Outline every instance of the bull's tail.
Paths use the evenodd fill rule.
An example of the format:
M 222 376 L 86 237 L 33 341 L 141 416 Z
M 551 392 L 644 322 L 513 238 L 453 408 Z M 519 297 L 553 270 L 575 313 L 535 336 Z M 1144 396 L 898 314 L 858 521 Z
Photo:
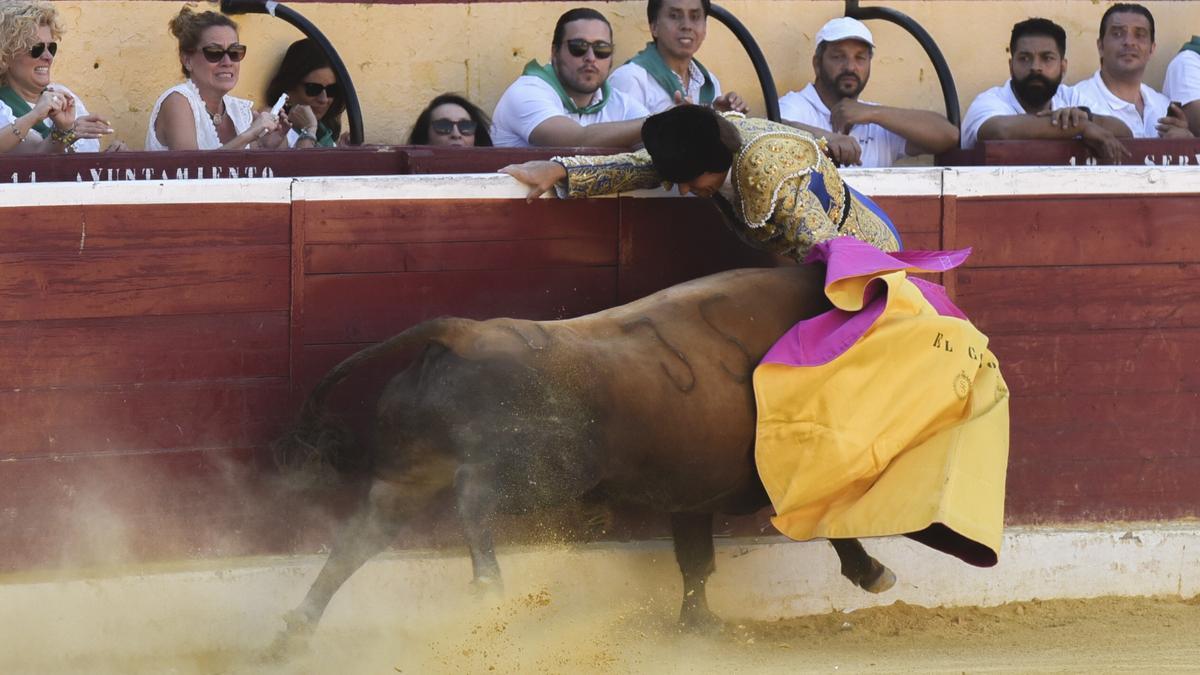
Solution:
M 360 367 L 378 358 L 419 346 L 430 341 L 450 342 L 469 321 L 450 317 L 427 321 L 412 327 L 382 342 L 363 349 L 348 357 L 332 369 L 315 386 L 303 405 L 294 428 L 273 443 L 271 448 L 276 465 L 288 474 L 297 477 L 304 476 L 306 484 L 328 478 L 331 472 L 352 473 L 369 469 L 370 458 L 364 447 L 347 427 L 326 411 L 326 400 L 334 388 Z

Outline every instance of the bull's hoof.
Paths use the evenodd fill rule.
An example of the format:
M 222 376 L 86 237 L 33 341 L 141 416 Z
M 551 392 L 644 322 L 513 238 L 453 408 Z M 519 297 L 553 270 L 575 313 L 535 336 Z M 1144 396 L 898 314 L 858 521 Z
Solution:
M 681 611 L 679 621 L 679 631 L 686 633 L 700 635 L 712 635 L 720 632 L 724 625 L 721 619 L 706 607 L 685 607 Z
M 470 584 L 472 594 L 478 598 L 486 602 L 496 604 L 503 600 L 504 592 L 504 588 L 502 578 L 495 576 L 486 576 L 482 577 L 475 577 Z
M 862 589 L 868 592 L 876 594 L 882 593 L 892 588 L 895 584 L 897 579 L 894 573 L 888 568 L 872 558 L 871 569 L 856 582 Z
M 279 633 L 262 654 L 262 660 L 266 662 L 280 662 L 307 653 L 309 646 L 309 640 L 315 629 L 313 624 L 300 610 L 294 610 L 284 615 L 285 629 Z

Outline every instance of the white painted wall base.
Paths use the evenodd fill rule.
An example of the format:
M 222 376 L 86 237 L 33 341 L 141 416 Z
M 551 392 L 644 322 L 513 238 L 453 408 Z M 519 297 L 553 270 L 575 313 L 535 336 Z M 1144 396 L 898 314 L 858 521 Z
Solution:
M 838 574 L 836 555 L 825 542 L 794 543 L 781 540 L 725 540 L 718 543 L 718 570 L 709 583 L 711 607 L 725 618 L 769 619 L 903 602 L 926 606 L 993 605 L 1036 598 L 1082 598 L 1109 595 L 1169 595 L 1187 598 L 1200 593 L 1200 522 L 1108 525 L 1084 528 L 1009 528 L 998 567 L 979 570 L 904 538 L 866 541 L 867 549 L 896 572 L 900 582 L 889 592 L 872 596 L 853 587 Z M 4 607 L 3 633 L 28 649 L 59 649 L 68 644 L 93 644 L 99 636 L 149 630 L 182 646 L 188 643 L 254 646 L 260 644 L 281 627 L 280 616 L 300 601 L 324 560 L 323 556 L 209 561 L 120 576 L 61 579 L 0 578 L 0 606 Z M 598 601 L 615 606 L 644 606 L 666 613 L 678 605 L 680 582 L 669 540 L 620 545 L 501 549 L 500 558 L 509 597 L 548 592 L 559 606 L 575 604 L 585 608 Z M 470 563 L 462 552 L 412 552 L 384 555 L 367 564 L 335 597 L 321 629 L 355 631 L 358 627 L 428 619 L 477 608 L 478 599 L 469 593 Z M 121 650 L 118 640 L 107 649 Z

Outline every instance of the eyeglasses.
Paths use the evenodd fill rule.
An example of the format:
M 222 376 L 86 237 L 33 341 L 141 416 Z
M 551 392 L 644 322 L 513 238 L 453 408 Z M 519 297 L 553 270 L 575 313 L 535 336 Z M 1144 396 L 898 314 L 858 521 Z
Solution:
M 461 120 L 452 120 L 443 118 L 430 121 L 430 126 L 435 133 L 442 136 L 446 136 L 450 135 L 456 126 L 459 133 L 465 136 L 471 136 L 475 134 L 477 126 L 475 121 L 469 119 Z
M 45 51 L 49 51 L 52 57 L 56 55 L 58 48 L 57 42 L 44 42 L 33 45 L 30 50 L 30 56 L 35 59 L 40 58 Z
M 305 95 L 311 98 L 318 97 L 323 90 L 328 98 L 337 98 L 340 94 L 340 85 L 336 83 L 325 85 L 313 82 L 304 82 L 303 87 Z
M 228 56 L 231 62 L 238 63 L 245 57 L 247 50 L 245 45 L 239 43 L 235 43 L 226 48 L 222 48 L 215 46 L 207 46 L 203 47 L 199 50 L 207 61 L 214 64 L 222 62 L 223 57 Z
M 590 48 L 597 59 L 603 60 L 611 57 L 614 50 L 614 46 L 611 42 L 600 40 L 593 42 L 582 39 L 572 39 L 566 41 L 567 48 L 570 54 L 575 57 L 584 57 Z

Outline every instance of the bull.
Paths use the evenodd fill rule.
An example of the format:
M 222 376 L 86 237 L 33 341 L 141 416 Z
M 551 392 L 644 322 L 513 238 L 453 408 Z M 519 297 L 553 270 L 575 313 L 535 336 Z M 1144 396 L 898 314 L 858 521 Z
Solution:
M 720 624 L 706 603 L 705 582 L 714 569 L 713 514 L 749 514 L 770 504 L 754 462 L 755 408 L 750 374 L 767 350 L 793 324 L 827 310 L 820 268 L 793 266 L 729 271 L 678 285 L 626 305 L 574 319 L 555 321 L 434 319 L 348 357 L 321 380 L 305 403 L 288 447 L 322 448 L 325 439 L 334 438 L 323 410 L 330 391 L 358 368 L 382 356 L 416 348 L 420 355 L 386 385 L 377 404 L 373 442 L 369 449 L 371 482 L 364 505 L 340 530 L 329 557 L 301 604 L 286 616 L 287 636 L 296 637 L 313 630 L 335 592 L 359 567 L 393 541 L 402 525 L 438 494 L 451 489 L 469 549 L 476 588 L 499 590 L 502 577 L 493 545 L 493 518 L 587 497 L 639 505 L 669 515 L 675 553 L 684 583 L 679 622 L 686 629 L 706 629 Z M 844 577 L 869 592 L 883 592 L 896 577 L 853 540 L 833 540 Z

